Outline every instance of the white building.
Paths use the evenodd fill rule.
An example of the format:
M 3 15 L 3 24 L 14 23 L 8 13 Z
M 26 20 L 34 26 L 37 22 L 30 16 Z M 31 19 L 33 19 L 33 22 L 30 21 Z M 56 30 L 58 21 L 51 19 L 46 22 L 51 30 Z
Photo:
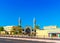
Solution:
M 4 28 L 3 26 L 4 30 L 10 34 L 10 33 L 13 29 L 13 26 L 4 26 Z
M 13 26 L 4 26 L 4 30 L 7 31 L 11 31 L 13 28 Z
M 56 29 L 58 27 L 56 26 L 44 26 L 43 29 Z

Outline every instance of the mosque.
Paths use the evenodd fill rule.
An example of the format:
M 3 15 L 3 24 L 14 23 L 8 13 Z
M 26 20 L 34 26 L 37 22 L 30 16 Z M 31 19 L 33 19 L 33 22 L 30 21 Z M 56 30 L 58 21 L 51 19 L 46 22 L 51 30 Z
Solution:
M 5 33 L 7 33 L 11 35 L 15 34 L 14 33 L 14 32 L 18 32 L 18 29 L 21 28 L 20 30 L 22 30 L 21 33 L 25 35 L 30 35 L 28 36 L 32 35 L 36 36 L 36 32 L 35 25 L 36 27 L 36 22 L 35 17 L 33 20 L 34 28 L 30 27 L 32 26 L 27 25 L 26 27 L 22 28 L 21 23 L 22 23 L 20 17 L 18 20 L 18 26 L 4 26 Z M 17 31 L 12 31 L 15 30 Z
M 51 26 L 53 25 L 49 26 L 45 26 L 44 25 L 43 30 L 38 29 L 34 26 L 36 26 L 36 19 L 34 17 L 33 22 L 33 24 L 34 28 L 33 28 L 30 26 L 26 26 L 22 31 L 23 34 L 25 35 L 29 35 L 30 36 L 31 35 L 43 38 L 48 38 L 49 37 L 56 38 L 60 38 L 60 28 L 56 26 Z M 7 31 L 10 35 L 13 28 L 14 27 L 15 27 L 15 29 L 19 28 L 15 26 L 8 26 L 4 26 L 5 31 Z M 19 17 L 18 23 L 20 27 L 21 25 L 21 19 Z

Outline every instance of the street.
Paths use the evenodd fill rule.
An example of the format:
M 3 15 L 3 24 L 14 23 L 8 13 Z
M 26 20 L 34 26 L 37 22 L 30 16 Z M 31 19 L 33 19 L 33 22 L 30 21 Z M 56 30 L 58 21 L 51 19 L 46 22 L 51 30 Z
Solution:
M 53 43 L 51 42 L 43 42 L 33 41 L 21 40 L 9 39 L 0 38 L 0 43 Z

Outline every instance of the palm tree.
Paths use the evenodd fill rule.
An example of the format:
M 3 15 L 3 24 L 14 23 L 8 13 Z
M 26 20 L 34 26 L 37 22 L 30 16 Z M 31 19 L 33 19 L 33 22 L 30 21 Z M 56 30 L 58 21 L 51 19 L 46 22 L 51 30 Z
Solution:
M 40 26 L 38 25 L 35 26 L 36 29 L 40 29 Z

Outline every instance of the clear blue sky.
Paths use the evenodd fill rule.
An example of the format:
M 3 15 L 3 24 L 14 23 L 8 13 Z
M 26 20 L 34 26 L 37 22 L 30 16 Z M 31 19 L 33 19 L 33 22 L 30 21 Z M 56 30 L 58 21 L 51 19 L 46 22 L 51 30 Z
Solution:
M 0 26 L 11 25 L 18 25 L 18 18 L 19 16 L 22 20 L 22 24 L 23 28 L 25 25 L 29 25 L 33 26 L 33 18 L 36 17 L 37 23 L 38 26 L 39 24 L 42 29 L 43 26 L 56 25 L 60 27 L 60 0 L 0 0 Z

